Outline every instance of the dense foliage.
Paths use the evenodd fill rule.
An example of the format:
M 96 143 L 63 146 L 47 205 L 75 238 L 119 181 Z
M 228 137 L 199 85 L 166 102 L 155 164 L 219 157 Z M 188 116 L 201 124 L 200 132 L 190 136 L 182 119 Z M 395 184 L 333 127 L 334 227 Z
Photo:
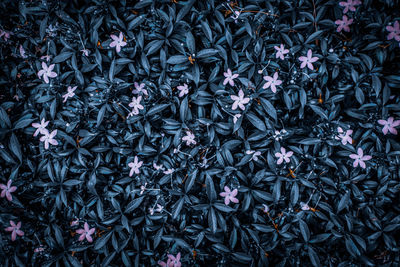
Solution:
M 400 142 L 396 138 L 400 123 L 400 4 L 398 0 L 255 0 L 219 1 L 215 0 L 69 1 L 0 1 L 0 191 L 0 266 L 309 266 L 400 266 Z

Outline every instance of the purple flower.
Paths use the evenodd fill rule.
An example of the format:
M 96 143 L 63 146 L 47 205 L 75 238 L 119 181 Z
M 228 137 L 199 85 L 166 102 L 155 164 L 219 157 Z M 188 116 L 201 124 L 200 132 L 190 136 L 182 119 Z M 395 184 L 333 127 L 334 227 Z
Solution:
M 51 133 L 46 129 L 44 133 L 42 134 L 44 134 L 40 139 L 40 141 L 45 143 L 44 145 L 45 149 L 47 149 L 49 148 L 49 144 L 56 145 L 58 145 L 58 141 L 53 138 L 56 136 L 57 132 L 57 130 L 52 131 Z
M 16 191 L 17 189 L 17 187 L 15 186 L 11 186 L 12 180 L 8 180 L 7 185 L 1 184 L 0 185 L 0 189 L 2 189 L 1 195 L 0 195 L 2 198 L 6 196 L 6 197 L 8 201 L 12 201 L 12 197 L 11 193 Z
M 196 145 L 196 141 L 194 140 L 195 136 L 194 134 L 189 131 L 186 131 L 186 136 L 182 137 L 182 141 L 186 141 L 186 145 L 188 146 L 192 144 Z
M 280 165 L 284 160 L 287 163 L 291 162 L 289 158 L 293 155 L 293 151 L 290 151 L 286 152 L 286 149 L 283 147 L 281 147 L 281 153 L 278 152 L 274 154 L 276 155 L 274 156 L 278 157 L 277 164 Z
M 89 243 L 93 242 L 93 240 L 91 236 L 95 231 L 95 228 L 93 228 L 89 229 L 89 226 L 87 222 L 84 223 L 84 227 L 85 228 L 76 230 L 76 233 L 79 234 L 80 234 L 79 241 L 83 241 L 85 238 Z
M 57 73 L 53 72 L 53 70 L 55 66 L 55 64 L 52 64 L 48 67 L 46 63 L 44 62 L 42 62 L 42 71 L 41 69 L 38 73 L 38 76 L 40 79 L 42 75 L 43 77 L 43 81 L 44 79 L 45 83 L 49 83 L 49 77 L 52 78 L 57 77 Z
M 164 169 L 162 164 L 158 165 L 154 162 L 153 161 L 153 166 L 155 169 L 156 170 L 164 170 Z
M 144 83 L 138 84 L 140 83 L 134 82 L 134 84 L 135 90 L 131 91 L 133 92 L 131 93 L 138 94 L 141 92 L 145 95 L 148 95 L 148 93 L 146 89 L 144 89 L 145 85 Z
M 272 92 L 275 93 L 276 93 L 276 86 L 278 86 L 282 84 L 282 81 L 280 80 L 278 80 L 278 74 L 276 71 L 273 76 L 274 77 L 269 76 L 265 76 L 263 77 L 267 82 L 263 85 L 263 89 L 267 89 L 267 88 L 271 87 Z
M 47 62 L 50 60 L 51 56 L 49 55 L 45 55 L 40 58 L 41 59 L 46 59 L 46 63 Z
M 224 80 L 223 84 L 224 86 L 228 83 L 232 86 L 234 86 L 234 79 L 238 77 L 240 75 L 238 74 L 232 74 L 232 72 L 228 67 L 227 72 L 224 72 L 224 76 L 226 77 Z
M 335 136 L 336 141 L 337 140 L 341 140 L 342 144 L 344 145 L 348 144 L 346 143 L 352 144 L 352 138 L 349 136 L 354 132 L 351 129 L 346 131 L 346 133 L 344 133 L 343 129 L 340 127 L 338 127 L 337 130 L 339 134 L 338 136 Z
M 134 175 L 133 174 L 133 173 L 137 174 L 141 173 L 140 172 L 139 168 L 142 166 L 143 162 L 144 161 L 139 161 L 137 156 L 135 156 L 134 161 L 129 163 L 128 165 L 131 169 L 129 175 L 130 176 Z
M 348 156 L 352 159 L 354 159 L 353 166 L 353 167 L 357 167 L 359 165 L 364 169 L 366 168 L 366 164 L 363 162 L 369 160 L 372 158 L 370 155 L 363 155 L 363 151 L 362 148 L 358 148 L 357 153 L 358 154 L 351 154 Z
M 244 104 L 247 104 L 250 100 L 250 98 L 244 98 L 244 92 L 240 88 L 238 96 L 232 95 L 230 96 L 233 101 L 234 99 L 234 102 L 232 106 L 232 110 L 236 110 L 239 105 L 239 107 L 240 109 L 245 110 L 245 108 Z
M 139 114 L 139 110 L 143 110 L 145 108 L 140 104 L 142 97 L 143 96 L 139 96 L 136 98 L 137 97 L 132 97 L 132 102 L 128 105 L 133 108 L 132 111 L 133 114 L 135 115 Z
M 5 41 L 6 41 L 11 37 L 9 36 L 14 34 L 11 32 L 4 31 L 0 29 L 0 37 L 3 37 Z
M 356 10 L 355 6 L 361 4 L 361 1 L 359 0 L 347 0 L 347 2 L 340 2 L 339 5 L 343 7 L 345 7 L 345 10 L 344 8 L 343 12 L 345 15 L 348 11 L 349 10 L 354 12 Z
M 229 205 L 230 202 L 237 203 L 239 203 L 239 201 L 235 196 L 237 195 L 238 191 L 239 190 L 235 189 L 232 192 L 226 185 L 224 188 L 225 192 L 222 192 L 219 194 L 220 196 L 225 198 L 224 201 L 226 205 Z
M 300 67 L 304 69 L 306 65 L 309 69 L 313 70 L 314 68 L 312 64 L 312 63 L 317 61 L 318 59 L 318 57 L 312 57 L 312 51 L 310 48 L 307 53 L 307 57 L 303 56 L 300 56 L 299 59 L 302 62 Z
M 68 86 L 67 91 L 67 93 L 62 96 L 64 98 L 63 103 L 66 102 L 69 97 L 71 97 L 75 96 L 75 93 L 74 92 L 77 88 L 77 86 L 75 86 L 71 88 L 71 86 Z
M 41 134 L 46 134 L 44 133 L 48 130 L 46 128 L 49 123 L 49 121 L 45 121 L 44 117 L 43 119 L 42 119 L 40 124 L 38 123 L 32 123 L 32 127 L 37 128 L 37 129 L 33 135 L 33 136 L 37 136 L 39 132 Z
M 24 234 L 24 232 L 20 230 L 21 226 L 21 222 L 18 222 L 16 225 L 14 221 L 10 220 L 10 227 L 5 228 L 5 231 L 12 232 L 11 235 L 11 240 L 14 241 L 15 241 L 17 235 L 19 236 L 23 236 Z
M 262 155 L 261 154 L 261 152 L 259 151 L 247 150 L 246 153 L 247 155 L 251 155 L 252 153 L 252 157 L 251 160 L 258 161 L 258 156 Z
M 285 56 L 285 54 L 289 53 L 289 50 L 284 48 L 284 45 L 282 44 L 281 43 L 280 47 L 276 46 L 273 47 L 277 50 L 276 54 L 276 58 L 281 58 L 279 59 L 284 60 Z
M 350 28 L 349 25 L 351 25 L 353 21 L 353 19 L 347 19 L 349 18 L 345 15 L 343 15 L 342 20 L 336 20 L 335 23 L 336 24 L 338 25 L 337 30 L 337 32 L 341 32 L 343 29 L 346 32 L 350 32 Z
M 393 117 L 389 117 L 387 121 L 382 119 L 377 121 L 380 124 L 385 126 L 382 129 L 383 134 L 385 135 L 389 132 L 388 131 L 394 135 L 397 135 L 397 130 L 394 128 L 400 125 L 400 120 L 396 120 L 395 122 Z
M 189 91 L 188 86 L 185 82 L 183 86 L 177 86 L 177 89 L 180 91 L 179 96 L 179 97 L 183 97 L 184 95 L 188 94 Z
M 109 47 L 116 47 L 116 51 L 118 54 L 121 50 L 121 47 L 123 47 L 127 45 L 128 44 L 124 41 L 123 40 L 124 37 L 121 31 L 118 38 L 117 36 L 112 34 L 112 35 L 109 36 L 114 40 L 110 43 Z
M 394 38 L 396 41 L 400 42 L 400 25 L 398 21 L 396 21 L 395 23 L 394 21 L 394 26 L 388 26 L 387 25 L 386 30 L 390 32 L 389 33 L 387 37 L 387 40 L 390 40 Z

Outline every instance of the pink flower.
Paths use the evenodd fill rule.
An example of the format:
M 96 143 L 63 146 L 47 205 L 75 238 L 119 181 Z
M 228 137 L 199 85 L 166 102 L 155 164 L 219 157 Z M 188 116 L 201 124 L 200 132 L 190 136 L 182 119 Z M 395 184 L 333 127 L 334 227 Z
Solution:
M 19 236 L 23 236 L 24 234 L 24 232 L 20 230 L 21 226 L 21 222 L 19 222 L 18 221 L 17 226 L 14 221 L 10 220 L 10 227 L 5 228 L 5 231 L 12 232 L 11 235 L 11 240 L 14 241 L 15 241 L 17 235 Z
M 244 98 L 244 92 L 240 88 L 238 96 L 232 95 L 230 96 L 233 101 L 234 99 L 234 102 L 232 106 L 232 110 L 236 110 L 239 105 L 239 107 L 240 109 L 245 110 L 245 108 L 244 104 L 247 104 L 250 100 L 250 98 Z
M 159 261 L 158 264 L 163 267 L 181 267 L 181 263 L 180 261 L 181 255 L 180 251 L 176 256 L 175 258 L 172 254 L 168 254 L 168 258 L 167 263 L 163 262 L 164 261 Z
M 336 20 L 335 23 L 336 24 L 338 25 L 337 30 L 337 32 L 341 32 L 343 29 L 346 32 L 350 32 L 350 28 L 349 25 L 351 25 L 353 21 L 353 19 L 347 19 L 349 18 L 345 15 L 343 15 L 342 20 Z
M 81 50 L 80 50 L 83 54 L 84 55 L 87 57 L 89 56 L 89 52 L 91 52 L 87 49 L 83 49 Z
M 234 86 L 234 79 L 235 79 L 240 75 L 238 74 L 232 74 L 232 72 L 228 67 L 227 72 L 224 72 L 224 76 L 226 77 L 224 80 L 223 84 L 224 86 L 228 83 L 232 86 Z
M 356 160 L 353 163 L 353 167 L 357 167 L 359 164 L 364 170 L 366 167 L 364 161 L 370 160 L 372 157 L 369 155 L 363 155 L 363 151 L 362 148 L 358 148 L 357 153 L 358 154 L 350 154 L 349 156 L 350 158 Z
M 268 213 L 269 211 L 270 210 L 268 205 L 264 204 L 262 204 L 264 208 L 263 211 L 264 213 Z
M 196 145 L 196 141 L 194 140 L 195 136 L 194 134 L 189 131 L 186 131 L 186 136 L 182 137 L 182 141 L 186 141 L 186 145 L 188 146 L 192 144 Z
M 383 127 L 382 131 L 385 136 L 388 132 L 388 131 L 394 135 L 397 135 L 397 130 L 394 128 L 400 125 L 400 120 L 396 120 L 395 122 L 393 117 L 389 117 L 387 121 L 382 119 L 377 121 L 380 124 L 385 126 Z
M 43 81 L 44 79 L 45 83 L 49 83 L 49 77 L 52 78 L 57 77 L 57 73 L 53 72 L 53 70 L 55 66 L 55 64 L 52 64 L 48 67 L 46 63 L 44 62 L 42 62 L 42 71 L 41 69 L 38 73 L 38 76 L 40 79 L 42 75 L 43 77 Z
M 20 45 L 19 50 L 20 54 L 22 58 L 27 58 L 25 50 L 22 45 Z
M 155 169 L 156 170 L 164 170 L 164 169 L 162 164 L 158 165 L 154 162 L 153 161 L 153 166 Z
M 165 170 L 167 171 L 163 171 L 164 174 L 167 175 L 174 173 L 175 169 L 173 168 L 169 169 Z
M 262 155 L 261 154 L 261 152 L 259 151 L 247 150 L 246 153 L 247 155 L 251 155 L 252 153 L 252 157 L 251 160 L 258 161 L 258 156 Z
M 6 42 L 7 40 L 11 37 L 9 36 L 14 34 L 11 32 L 4 31 L 0 29 L 0 37 L 5 36 L 3 37 Z
M 396 21 L 395 23 L 394 21 L 394 26 L 388 26 L 387 25 L 386 30 L 390 32 L 387 37 L 387 40 L 390 40 L 394 38 L 396 41 L 400 42 L 400 25 L 398 21 Z
M 89 226 L 87 222 L 84 223 L 84 227 L 85 228 L 76 230 L 76 233 L 79 234 L 80 234 L 79 241 L 83 241 L 86 238 L 87 241 L 91 243 L 93 240 L 91 236 L 95 231 L 95 228 L 93 228 L 89 229 Z
M 67 91 L 67 93 L 62 96 L 64 98 L 63 103 L 66 102 L 69 97 L 71 97 L 75 96 L 75 93 L 74 92 L 77 88 L 77 86 L 75 86 L 71 88 L 71 86 L 68 86 Z
M 48 130 L 46 128 L 49 123 L 49 121 L 45 121 L 44 117 L 43 119 L 42 119 L 40 124 L 38 123 L 32 123 L 32 127 L 37 128 L 37 129 L 33 135 L 33 136 L 37 136 L 39 132 L 41 134 L 46 134 L 44 133 Z
M 49 55 L 45 55 L 40 58 L 41 59 L 46 59 L 46 63 L 47 62 L 50 60 L 51 56 Z
M 139 96 L 136 98 L 137 97 L 132 97 L 132 102 L 128 105 L 133 108 L 132 111 L 133 114 L 135 115 L 139 114 L 139 110 L 143 110 L 145 108 L 140 104 L 142 97 L 143 96 Z
M 286 149 L 283 147 L 281 147 L 281 153 L 278 152 L 274 154 L 276 155 L 274 156 L 278 157 L 277 164 L 280 165 L 284 160 L 287 163 L 291 162 L 289 158 L 293 155 L 293 151 L 288 151 L 286 154 Z
M 219 194 L 220 196 L 225 198 L 224 201 L 226 205 L 229 205 L 230 202 L 237 203 L 239 203 L 239 201 L 235 196 L 237 195 L 238 191 L 239 190 L 235 189 L 232 192 L 226 185 L 224 188 L 225 192 L 222 192 Z
M 12 201 L 12 197 L 11 193 L 16 191 L 17 189 L 17 187 L 13 186 L 11 186 L 12 180 L 8 180 L 7 185 L 1 184 L 0 185 L 0 189 L 2 189 L 1 195 L 0 195 L 2 198 L 6 196 L 6 197 L 8 201 Z
M 147 91 L 148 90 L 144 89 L 145 85 L 146 84 L 142 83 L 139 85 L 136 81 L 134 84 L 135 88 L 136 89 L 131 92 L 134 94 L 139 94 L 141 91 L 144 95 L 148 95 Z
M 273 47 L 277 50 L 276 54 L 276 58 L 281 58 L 279 59 L 284 60 L 285 56 L 285 54 L 289 53 L 289 50 L 284 48 L 284 45 L 282 44 L 281 43 L 280 47 L 276 46 Z
M 41 245 L 33 250 L 35 251 L 33 252 L 38 253 L 43 252 L 45 250 L 43 246 Z
M 76 220 L 71 221 L 70 225 L 73 226 L 79 225 L 79 218 L 74 219 Z
M 109 46 L 112 47 L 116 47 L 116 51 L 118 54 L 121 50 L 121 47 L 123 47 L 127 45 L 127 44 L 123 39 L 124 36 L 123 35 L 121 31 L 118 38 L 117 36 L 112 34 L 110 36 L 114 41 L 111 42 Z
M 139 160 L 137 156 L 135 156 L 134 161 L 129 163 L 128 165 L 131 169 L 129 175 L 130 176 L 134 175 L 133 174 L 133 173 L 138 174 L 140 173 L 140 170 L 139 170 L 143 163 L 143 161 L 138 162 L 140 161 Z
M 312 63 L 317 61 L 318 59 L 318 57 L 312 57 L 312 51 L 310 48 L 307 53 L 307 57 L 303 56 L 300 56 L 299 59 L 302 62 L 300 67 L 304 69 L 306 65 L 309 69 L 313 70 L 314 68 L 312 64 Z
M 272 92 L 275 93 L 276 93 L 276 86 L 278 86 L 282 84 L 282 81 L 280 80 L 278 80 L 278 74 L 276 71 L 273 76 L 274 77 L 269 76 L 265 76 L 263 77 L 267 82 L 263 85 L 263 89 L 267 89 L 267 88 L 271 87 Z
M 343 7 L 345 7 L 345 10 L 344 8 L 343 12 L 345 15 L 348 11 L 349 10 L 354 12 L 356 10 L 355 6 L 361 4 L 361 1 L 359 0 L 347 0 L 347 2 L 340 2 L 339 5 Z
M 183 86 L 177 86 L 177 89 L 180 91 L 179 96 L 179 97 L 183 97 L 184 95 L 188 94 L 189 91 L 188 86 L 185 82 Z
M 46 129 L 44 133 L 42 134 L 44 134 L 40 139 L 41 142 L 45 142 L 44 146 L 46 150 L 47 149 L 49 148 L 49 144 L 56 145 L 58 145 L 58 141 L 53 138 L 56 136 L 57 132 L 57 130 L 52 131 L 51 133 Z
M 340 127 L 338 127 L 337 130 L 339 134 L 339 136 L 335 136 L 336 141 L 337 140 L 341 140 L 342 144 L 344 145 L 348 144 L 346 143 L 352 144 L 352 138 L 349 136 L 352 134 L 353 130 L 347 130 L 345 134 L 344 133 L 343 129 Z

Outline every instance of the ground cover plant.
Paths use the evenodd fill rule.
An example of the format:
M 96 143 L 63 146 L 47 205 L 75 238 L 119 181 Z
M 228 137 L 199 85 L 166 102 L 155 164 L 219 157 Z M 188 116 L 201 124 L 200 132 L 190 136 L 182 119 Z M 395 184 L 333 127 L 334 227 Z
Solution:
M 400 128 L 400 2 L 396 0 L 277 0 L 219 1 L 215 0 L 69 1 L 5 1 L 0 1 L 0 266 L 394 266 L 400 265 L 400 146 L 398 136 Z

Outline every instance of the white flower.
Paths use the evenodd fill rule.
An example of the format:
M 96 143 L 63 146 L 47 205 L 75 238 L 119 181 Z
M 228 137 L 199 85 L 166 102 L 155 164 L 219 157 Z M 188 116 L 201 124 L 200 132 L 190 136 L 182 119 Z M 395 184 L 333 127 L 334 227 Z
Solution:
M 67 91 L 69 91 L 65 94 L 63 96 L 64 99 L 63 102 L 66 102 L 69 97 L 71 97 L 75 96 L 74 90 L 75 91 L 77 87 L 78 86 L 75 86 L 71 88 L 71 86 L 68 86 Z
M 180 91 L 179 96 L 179 97 L 183 97 L 184 95 L 188 94 L 189 91 L 188 86 L 185 82 L 183 86 L 177 86 L 177 89 Z
M 143 161 L 141 161 L 139 162 L 137 155 L 136 157 L 135 155 L 134 162 L 130 162 L 128 165 L 131 169 L 129 175 L 130 176 L 132 176 L 135 172 L 135 174 L 139 174 L 140 172 L 140 170 L 139 170 L 143 163 Z
M 55 64 L 52 64 L 48 67 L 46 63 L 44 62 L 42 62 L 42 71 L 41 69 L 38 73 L 38 76 L 40 79 L 42 75 L 43 77 L 43 81 L 44 79 L 45 83 L 49 83 L 49 77 L 52 78 L 57 77 L 57 73 L 53 72 L 53 70 L 55 66 Z
M 261 152 L 259 151 L 247 150 L 246 153 L 247 154 L 249 155 L 252 154 L 252 159 L 250 160 L 258 161 L 258 156 L 262 155 L 261 154 Z
M 49 144 L 56 145 L 58 145 L 58 141 L 53 138 L 56 136 L 57 132 L 57 130 L 55 130 L 50 133 L 49 132 L 47 129 L 45 129 L 43 134 L 44 134 L 40 139 L 41 142 L 44 142 L 44 146 L 46 150 L 47 149 L 49 148 Z
M 245 110 L 245 108 L 244 104 L 247 104 L 250 100 L 250 98 L 244 98 L 244 94 L 242 90 L 240 88 L 238 96 L 232 95 L 230 96 L 233 101 L 234 99 L 234 102 L 232 106 L 232 110 L 236 110 L 238 106 L 241 110 Z
M 274 156 L 278 157 L 277 164 L 280 165 L 284 160 L 287 163 L 291 162 L 290 161 L 289 157 L 290 158 L 293 154 L 293 152 L 291 151 L 286 152 L 286 149 L 283 147 L 281 147 L 281 153 L 278 152 L 274 154 L 276 155 Z
M 145 108 L 140 104 L 142 97 L 143 96 L 139 96 L 136 98 L 137 97 L 132 97 L 132 102 L 128 105 L 133 108 L 132 113 L 135 115 L 139 114 L 139 110 L 143 110 Z
M 111 35 L 109 36 L 113 39 L 113 43 L 112 41 L 109 46 L 112 47 L 116 47 L 116 51 L 118 54 L 121 50 L 121 47 L 123 47 L 127 45 L 128 44 L 124 41 L 123 40 L 123 35 L 121 31 L 118 38 L 116 35 Z
M 224 86 L 228 83 L 232 86 L 234 86 L 234 79 L 238 77 L 240 75 L 238 74 L 232 74 L 232 72 L 228 67 L 227 72 L 224 72 L 224 76 L 226 77 L 224 80 L 223 84 Z
M 197 142 L 194 140 L 195 136 L 194 134 L 189 131 L 186 131 L 186 136 L 182 137 L 182 141 L 186 141 L 186 145 L 188 146 L 192 144 L 196 145 Z

